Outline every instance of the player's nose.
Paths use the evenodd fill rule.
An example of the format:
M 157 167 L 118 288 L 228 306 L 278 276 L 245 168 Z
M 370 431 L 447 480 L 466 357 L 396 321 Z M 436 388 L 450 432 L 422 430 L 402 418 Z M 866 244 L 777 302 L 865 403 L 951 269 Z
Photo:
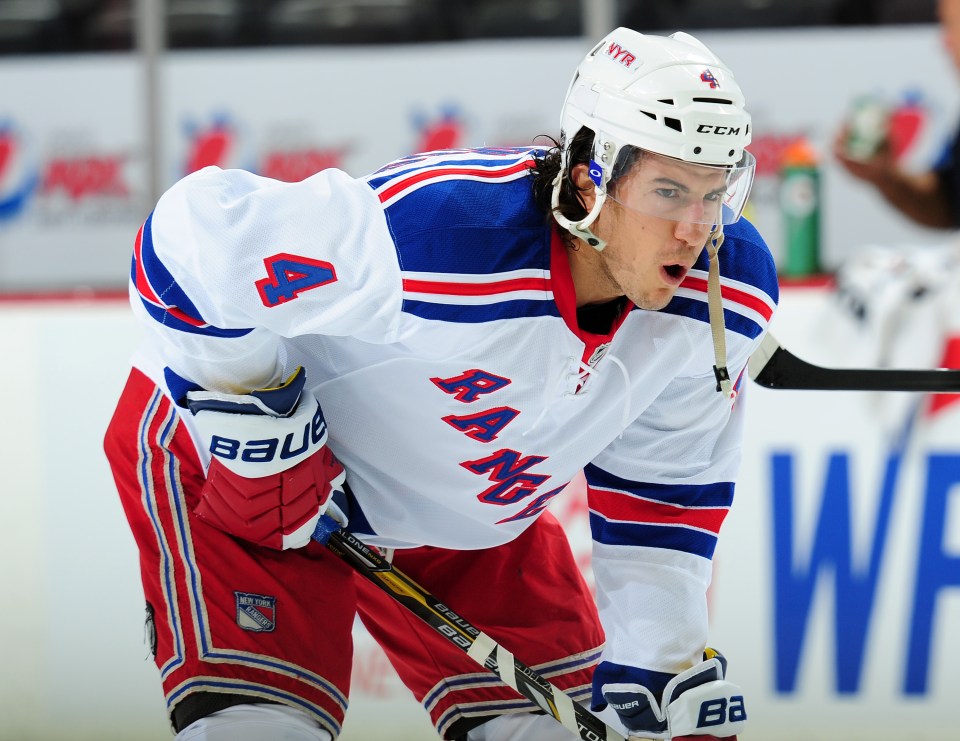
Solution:
M 693 247 L 697 247 L 701 246 L 705 243 L 712 225 L 689 221 L 678 221 L 674 234 L 677 239 L 682 241 Z

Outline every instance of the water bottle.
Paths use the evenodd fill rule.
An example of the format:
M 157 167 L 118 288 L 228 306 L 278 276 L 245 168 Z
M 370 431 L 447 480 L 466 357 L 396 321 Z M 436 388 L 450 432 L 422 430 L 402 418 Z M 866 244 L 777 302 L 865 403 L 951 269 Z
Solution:
M 790 277 L 805 277 L 822 272 L 820 261 L 820 177 L 817 157 L 809 142 L 804 138 L 799 138 L 785 149 L 781 162 L 780 179 L 780 201 L 784 227 L 785 247 L 785 257 L 780 271 L 782 275 Z
M 853 101 L 851 112 L 847 120 L 846 135 L 844 143 L 845 154 L 851 159 L 861 161 L 871 160 L 889 135 L 890 111 L 888 105 L 875 95 L 862 95 Z

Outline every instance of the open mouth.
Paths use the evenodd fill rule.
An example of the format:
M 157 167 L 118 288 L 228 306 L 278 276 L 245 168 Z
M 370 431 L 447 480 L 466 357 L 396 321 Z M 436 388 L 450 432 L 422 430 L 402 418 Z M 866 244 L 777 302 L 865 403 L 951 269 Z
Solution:
M 661 274 L 663 278 L 668 284 L 676 286 L 680 284 L 686 275 L 688 270 L 687 267 L 679 264 L 661 265 Z

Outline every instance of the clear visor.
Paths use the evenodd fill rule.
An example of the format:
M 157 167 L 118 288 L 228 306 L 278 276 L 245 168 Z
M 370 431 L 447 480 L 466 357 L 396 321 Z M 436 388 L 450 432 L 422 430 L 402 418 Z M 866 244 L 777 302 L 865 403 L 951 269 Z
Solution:
M 714 225 L 735 223 L 740 217 L 752 187 L 756 160 L 747 150 L 739 162 L 732 166 L 719 166 L 691 163 L 633 147 L 623 147 L 609 183 L 607 197 L 630 211 L 673 221 Z

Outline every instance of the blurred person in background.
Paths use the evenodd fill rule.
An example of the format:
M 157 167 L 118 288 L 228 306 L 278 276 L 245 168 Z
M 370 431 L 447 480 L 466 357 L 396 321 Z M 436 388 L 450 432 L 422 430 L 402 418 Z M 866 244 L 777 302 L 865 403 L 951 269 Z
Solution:
M 888 134 L 882 134 L 882 122 L 878 122 L 878 140 L 862 154 L 852 152 L 850 146 L 852 127 L 849 122 L 838 132 L 833 145 L 834 156 L 844 169 L 856 178 L 874 187 L 892 207 L 921 226 L 951 230 L 960 227 L 960 126 L 951 145 L 933 168 L 919 172 L 908 171 L 897 161 Z M 943 44 L 955 67 L 960 71 L 960 0 L 939 0 L 937 8 L 942 32 Z
M 592 49 L 578 67 L 562 107 L 561 142 L 553 147 L 440 151 L 405 157 L 359 180 L 333 168 L 293 184 L 212 166 L 188 176 L 164 194 L 136 238 L 130 297 L 145 337 L 107 433 L 105 447 L 140 556 L 153 654 L 177 739 L 196 741 L 329 740 L 339 735 L 348 705 L 353 620 L 358 615 L 445 739 L 562 741 L 572 735 L 349 568 L 310 536 L 324 514 L 393 556 L 393 563 L 565 691 L 641 738 L 735 739 L 748 718 L 742 691 L 726 678 L 726 659 L 708 647 L 707 593 L 718 532 L 733 500 L 745 417 L 736 396 L 744 370 L 774 311 L 778 295 L 774 262 L 760 234 L 740 216 L 753 179 L 749 115 L 732 72 L 695 38 L 685 34 L 657 38 L 620 27 Z M 583 472 L 589 488 L 596 601 L 584 581 L 549 502 Z

